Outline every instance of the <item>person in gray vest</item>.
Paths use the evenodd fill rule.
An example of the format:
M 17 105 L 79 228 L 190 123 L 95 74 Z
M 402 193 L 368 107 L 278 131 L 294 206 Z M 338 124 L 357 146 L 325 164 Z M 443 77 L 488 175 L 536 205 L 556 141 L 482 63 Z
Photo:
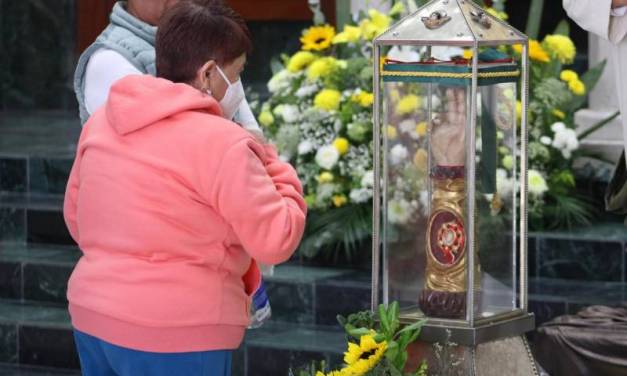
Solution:
M 95 42 L 84 51 L 79 59 L 74 78 L 74 87 L 79 105 L 81 123 L 84 124 L 91 115 L 106 102 L 111 86 L 119 79 L 132 74 L 145 74 L 156 75 L 155 60 L 155 38 L 157 30 L 157 25 L 162 14 L 180 0 L 130 0 L 119 1 L 114 5 L 110 18 L 110 23 L 107 27 L 98 37 Z M 260 128 L 247 102 L 244 98 L 236 113 L 224 113 L 225 117 L 238 123 L 258 137 L 263 138 Z

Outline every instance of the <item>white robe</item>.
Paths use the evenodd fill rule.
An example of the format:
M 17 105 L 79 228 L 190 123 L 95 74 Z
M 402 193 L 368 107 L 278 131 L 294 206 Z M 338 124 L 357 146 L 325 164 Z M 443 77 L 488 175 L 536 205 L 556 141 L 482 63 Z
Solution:
M 627 146 L 627 36 L 627 17 L 625 9 L 618 9 L 612 10 L 611 6 L 612 0 L 563 0 L 563 6 L 569 17 L 575 21 L 580 27 L 609 41 L 613 46 L 611 50 L 609 58 L 614 60 L 618 104 L 622 114 L 623 136 L 625 146 Z

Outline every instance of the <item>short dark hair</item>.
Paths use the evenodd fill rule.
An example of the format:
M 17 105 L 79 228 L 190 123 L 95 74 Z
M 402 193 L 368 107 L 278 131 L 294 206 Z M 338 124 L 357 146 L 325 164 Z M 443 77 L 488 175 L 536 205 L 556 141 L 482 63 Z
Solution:
M 189 83 L 194 80 L 197 70 L 207 61 L 214 60 L 220 65 L 228 64 L 243 54 L 250 54 L 252 47 L 250 32 L 243 19 L 232 9 L 219 0 L 182 0 L 167 11 L 161 20 L 156 37 L 156 62 L 157 76 L 176 82 Z

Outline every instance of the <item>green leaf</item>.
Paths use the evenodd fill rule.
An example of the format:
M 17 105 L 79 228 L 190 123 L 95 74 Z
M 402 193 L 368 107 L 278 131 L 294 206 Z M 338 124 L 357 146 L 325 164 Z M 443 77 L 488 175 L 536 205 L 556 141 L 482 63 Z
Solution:
M 553 34 L 560 35 L 569 36 L 570 34 L 570 27 L 567 21 L 568 20 L 562 20 L 558 25 L 553 33 Z
M 379 320 L 380 320 L 382 330 L 385 335 L 389 338 L 391 335 L 391 328 L 388 313 L 386 309 L 384 304 L 380 304 L 378 307 Z
M 399 318 L 399 313 L 400 309 L 398 301 L 394 301 L 390 306 L 387 313 L 388 315 L 388 321 L 390 325 L 390 336 L 393 336 L 400 325 Z
M 400 334 L 401 334 L 406 332 L 415 330 L 419 330 L 425 325 L 426 321 L 427 320 L 421 320 L 410 325 L 406 326 L 397 333 Z
M 538 36 L 540 28 L 542 17 L 544 5 L 544 0 L 532 0 L 527 19 L 526 33 L 530 39 L 538 39 Z
M 399 348 L 398 343 L 394 341 L 389 341 L 387 349 L 385 353 L 386 358 L 392 362 L 394 362 L 399 353 Z
M 366 328 L 353 328 L 355 329 L 351 329 L 347 330 L 348 334 L 357 339 L 358 339 L 365 335 L 370 334 L 370 330 Z
M 608 117 L 600 121 L 589 128 L 588 129 L 577 136 L 579 140 L 583 140 L 591 134 L 595 132 L 603 127 L 607 124 L 611 122 L 620 115 L 620 111 L 616 111 L 615 113 Z

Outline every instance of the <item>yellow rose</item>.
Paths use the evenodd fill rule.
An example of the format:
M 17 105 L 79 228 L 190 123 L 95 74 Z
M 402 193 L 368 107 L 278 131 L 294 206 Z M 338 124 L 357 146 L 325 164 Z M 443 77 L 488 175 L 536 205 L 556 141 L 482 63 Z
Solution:
M 530 59 L 534 61 L 546 63 L 550 61 L 550 57 L 539 42 L 535 40 L 529 40 L 529 55 Z M 522 45 L 514 45 L 513 48 L 518 54 L 522 54 Z
M 579 80 L 579 77 L 577 73 L 571 70 L 563 70 L 560 75 L 560 79 L 563 81 L 568 82 L 570 82 L 574 80 Z
M 420 99 L 417 95 L 411 94 L 402 98 L 398 103 L 396 107 L 396 113 L 399 115 L 407 115 L 412 113 L 418 109 L 421 103 Z
M 393 125 L 388 125 L 386 130 L 388 139 L 393 140 L 397 138 L 398 134 L 396 127 L 392 126 Z
M 418 149 L 415 154 L 414 157 L 413 161 L 415 165 L 419 170 L 423 172 L 427 171 L 428 165 L 428 154 L 426 150 L 422 149 Z
M 272 125 L 274 122 L 274 117 L 270 111 L 265 110 L 264 109 L 259 116 L 259 123 L 266 127 Z
M 574 94 L 578 96 L 582 96 L 586 94 L 586 89 L 585 85 L 582 81 L 578 80 L 573 80 L 568 83 L 569 88 Z
M 339 91 L 331 89 L 323 89 L 315 96 L 314 101 L 314 105 L 316 108 L 328 111 L 335 111 L 339 109 L 341 98 L 341 94 Z
M 335 207 L 339 207 L 344 206 L 347 202 L 348 201 L 346 196 L 344 195 L 337 195 L 333 196 L 333 202 Z
M 332 173 L 328 172 L 322 172 L 317 179 L 319 183 L 328 183 L 333 181 L 334 179 L 334 177 Z
M 358 103 L 363 107 L 368 107 L 372 105 L 373 103 L 374 97 L 372 93 L 364 92 L 365 91 L 361 91 L 357 94 L 353 95 L 351 99 L 352 99 L 353 102 Z
M 331 57 L 325 57 L 317 60 L 312 63 L 307 70 L 307 78 L 311 81 L 313 81 L 324 76 L 328 76 L 330 74 L 338 67 L 336 58 Z
M 302 70 L 307 67 L 310 63 L 316 59 L 315 55 L 313 53 L 305 51 L 299 51 L 291 57 L 287 65 L 287 70 L 293 73 L 298 72 Z
M 423 122 L 425 121 L 418 123 L 416 127 L 416 132 L 419 136 L 423 137 L 422 136 L 426 135 L 428 129 L 428 125 L 427 122 Z
M 341 138 L 336 138 L 333 142 L 333 146 L 336 148 L 340 155 L 345 155 L 348 151 L 350 147 L 350 145 L 349 141 L 345 138 L 339 137 Z
M 570 38 L 566 36 L 562 35 L 547 35 L 544 40 L 543 43 L 545 47 L 549 52 L 552 57 L 556 58 L 563 64 L 569 64 L 573 62 L 576 54 L 576 48 L 574 44 Z
M 332 42 L 333 44 L 352 43 L 358 42 L 362 35 L 362 30 L 360 27 L 348 25 L 345 25 L 343 32 L 339 33 L 334 37 Z

